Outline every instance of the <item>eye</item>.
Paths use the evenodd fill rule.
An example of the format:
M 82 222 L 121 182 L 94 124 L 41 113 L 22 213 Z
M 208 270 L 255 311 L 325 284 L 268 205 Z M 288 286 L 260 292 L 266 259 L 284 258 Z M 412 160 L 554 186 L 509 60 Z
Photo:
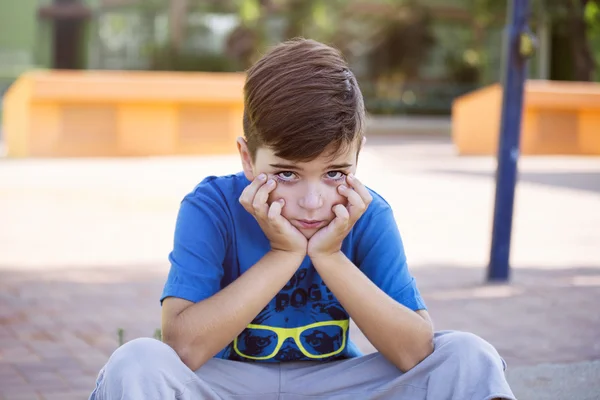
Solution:
M 329 179 L 336 180 L 340 180 L 344 178 L 346 174 L 341 171 L 330 171 L 326 174 Z
M 290 171 L 283 171 L 275 174 L 276 178 L 281 181 L 286 182 L 287 182 L 291 181 L 295 179 L 296 175 L 294 172 Z

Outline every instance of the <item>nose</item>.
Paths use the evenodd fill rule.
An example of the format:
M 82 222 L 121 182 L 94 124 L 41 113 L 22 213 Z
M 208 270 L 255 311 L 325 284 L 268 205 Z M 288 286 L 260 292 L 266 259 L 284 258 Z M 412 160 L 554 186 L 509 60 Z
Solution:
M 309 210 L 314 210 L 319 208 L 323 206 L 323 200 L 321 195 L 319 191 L 314 187 L 309 187 L 299 201 L 299 205 L 303 208 Z

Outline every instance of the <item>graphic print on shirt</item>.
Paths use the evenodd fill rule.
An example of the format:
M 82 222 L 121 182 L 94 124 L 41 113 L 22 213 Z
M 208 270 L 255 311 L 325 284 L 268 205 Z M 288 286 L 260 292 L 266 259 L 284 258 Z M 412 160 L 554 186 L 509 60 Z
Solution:
M 240 361 L 253 361 L 330 360 L 339 358 L 346 347 L 348 339 L 349 316 L 320 278 L 313 280 L 311 275 L 317 274 L 307 268 L 300 268 L 288 283 L 235 340 L 227 347 L 225 358 Z

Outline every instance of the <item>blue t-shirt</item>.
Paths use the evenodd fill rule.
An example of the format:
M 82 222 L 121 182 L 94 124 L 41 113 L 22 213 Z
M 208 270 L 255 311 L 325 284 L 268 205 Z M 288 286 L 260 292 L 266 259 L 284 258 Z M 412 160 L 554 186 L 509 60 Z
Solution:
M 176 224 L 173 249 L 169 256 L 171 266 L 161 299 L 171 296 L 197 303 L 215 294 L 257 263 L 270 249 L 269 242 L 256 221 L 239 203 L 239 197 L 246 186 L 250 183 L 242 173 L 232 175 L 206 178 L 192 192 L 185 196 L 181 204 Z M 298 360 L 329 361 L 362 355 L 349 338 L 349 315 L 323 281 L 307 256 L 291 279 L 234 341 L 215 356 L 221 358 L 243 361 L 277 362 Z M 381 196 L 369 189 L 374 199 L 343 242 L 342 251 L 364 274 L 393 299 L 413 310 L 426 309 L 414 279 L 409 272 L 401 238 L 390 206 Z

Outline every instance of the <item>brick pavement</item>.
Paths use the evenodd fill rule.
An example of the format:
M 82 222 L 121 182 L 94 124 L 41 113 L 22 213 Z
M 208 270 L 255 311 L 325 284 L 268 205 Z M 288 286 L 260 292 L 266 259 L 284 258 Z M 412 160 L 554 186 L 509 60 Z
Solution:
M 129 160 L 25 161 L 0 160 L 0 287 L 0 399 L 83 399 L 91 392 L 97 371 L 117 345 L 117 328 L 125 329 L 125 339 L 151 335 L 160 324 L 158 298 L 167 269 L 165 261 L 179 198 L 200 178 L 213 170 L 218 174 L 238 167 L 235 157 L 156 159 Z M 462 329 L 478 333 L 495 345 L 511 367 L 539 364 L 545 362 L 567 362 L 600 359 L 600 316 L 596 310 L 600 295 L 600 192 L 596 185 L 600 176 L 599 158 L 547 158 L 525 159 L 522 163 L 523 178 L 517 193 L 513 259 L 514 273 L 510 285 L 482 285 L 485 262 L 489 245 L 493 160 L 486 158 L 456 158 L 447 142 L 373 140 L 363 155 L 361 176 L 389 199 L 397 215 L 411 264 L 438 329 Z M 364 351 L 373 350 L 364 339 L 359 342 Z

